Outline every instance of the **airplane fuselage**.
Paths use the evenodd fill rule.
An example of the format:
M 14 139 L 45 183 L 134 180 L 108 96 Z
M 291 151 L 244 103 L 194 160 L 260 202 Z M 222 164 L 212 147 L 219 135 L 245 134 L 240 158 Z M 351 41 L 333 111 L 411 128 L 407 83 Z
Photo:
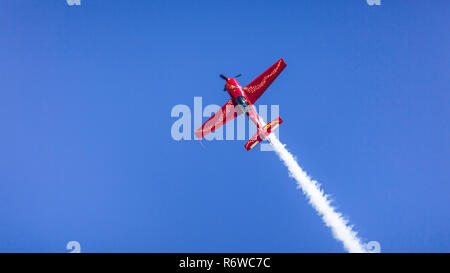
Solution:
M 249 118 L 257 127 L 259 130 L 263 125 L 258 115 L 254 106 L 250 101 L 246 95 L 243 89 L 235 78 L 228 78 L 225 87 L 229 94 L 232 99 Z
M 253 149 L 257 144 L 266 139 L 270 142 L 270 135 L 283 121 L 280 116 L 266 124 L 264 120 L 259 117 L 254 104 L 271 84 L 286 66 L 284 59 L 280 59 L 270 67 L 246 86 L 243 89 L 236 79 L 240 74 L 234 77 L 230 78 L 220 74 L 219 76 L 226 81 L 225 89 L 229 94 L 231 98 L 216 112 L 194 132 L 195 136 L 200 139 L 242 114 L 245 113 L 249 118 L 257 127 L 257 131 L 247 142 L 244 146 L 247 151 Z

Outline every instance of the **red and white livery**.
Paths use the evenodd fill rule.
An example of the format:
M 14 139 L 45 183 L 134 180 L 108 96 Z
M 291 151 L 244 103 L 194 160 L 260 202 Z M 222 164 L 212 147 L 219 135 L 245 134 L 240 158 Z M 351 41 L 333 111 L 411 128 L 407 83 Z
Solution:
M 243 88 L 241 86 L 236 79 L 239 75 L 234 78 L 230 78 L 220 75 L 225 81 L 226 79 L 225 89 L 229 94 L 231 99 L 227 102 L 199 128 L 193 133 L 200 139 L 244 112 L 256 126 L 257 130 L 256 134 L 245 144 L 245 147 L 248 151 L 254 147 L 264 139 L 277 127 L 284 121 L 279 117 L 265 125 L 255 110 L 254 104 L 265 91 L 283 70 L 287 66 L 283 59 L 280 59 L 268 69 L 249 84 Z

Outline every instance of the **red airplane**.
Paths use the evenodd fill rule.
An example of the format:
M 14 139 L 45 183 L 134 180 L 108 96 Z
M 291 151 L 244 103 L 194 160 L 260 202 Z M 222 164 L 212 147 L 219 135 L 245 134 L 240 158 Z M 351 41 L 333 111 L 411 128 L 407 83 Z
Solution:
M 257 130 L 256 134 L 245 144 L 245 149 L 250 150 L 263 140 L 284 121 L 279 117 L 266 124 L 261 119 L 257 113 L 254 104 L 282 71 L 287 66 L 283 59 L 280 59 L 268 69 L 249 84 L 246 87 L 242 88 L 236 79 L 239 75 L 234 78 L 229 78 L 223 75 L 220 75 L 226 82 L 224 91 L 227 91 L 232 98 L 226 103 L 199 128 L 193 133 L 200 139 L 231 120 L 232 120 L 244 112 L 256 126 Z

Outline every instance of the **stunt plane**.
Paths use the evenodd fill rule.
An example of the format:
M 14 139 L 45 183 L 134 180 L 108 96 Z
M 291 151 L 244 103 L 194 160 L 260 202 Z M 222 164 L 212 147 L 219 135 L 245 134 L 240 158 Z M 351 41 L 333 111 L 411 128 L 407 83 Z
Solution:
M 232 78 L 220 75 L 226 82 L 224 90 L 228 92 L 231 98 L 228 102 L 227 102 L 199 128 L 193 133 L 200 139 L 241 114 L 245 113 L 249 118 L 257 127 L 257 132 L 245 145 L 246 150 L 249 151 L 264 139 L 284 121 L 279 117 L 266 124 L 262 120 L 257 113 L 254 104 L 282 71 L 287 66 L 283 59 L 280 59 L 268 69 L 249 84 L 243 88 L 240 85 L 236 79 L 240 74 Z

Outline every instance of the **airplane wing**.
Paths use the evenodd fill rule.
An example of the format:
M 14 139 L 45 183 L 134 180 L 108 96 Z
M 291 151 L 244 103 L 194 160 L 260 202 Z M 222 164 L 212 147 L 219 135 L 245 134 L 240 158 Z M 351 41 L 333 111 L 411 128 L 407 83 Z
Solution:
M 220 110 L 219 110 L 214 114 L 199 128 L 193 133 L 200 139 L 217 129 L 229 121 L 239 116 L 242 112 L 239 107 L 235 107 L 235 105 L 231 99 L 222 106 Z
M 268 69 L 249 84 L 244 88 L 247 96 L 251 103 L 254 104 L 265 91 L 283 70 L 287 66 L 283 59 L 280 59 Z

